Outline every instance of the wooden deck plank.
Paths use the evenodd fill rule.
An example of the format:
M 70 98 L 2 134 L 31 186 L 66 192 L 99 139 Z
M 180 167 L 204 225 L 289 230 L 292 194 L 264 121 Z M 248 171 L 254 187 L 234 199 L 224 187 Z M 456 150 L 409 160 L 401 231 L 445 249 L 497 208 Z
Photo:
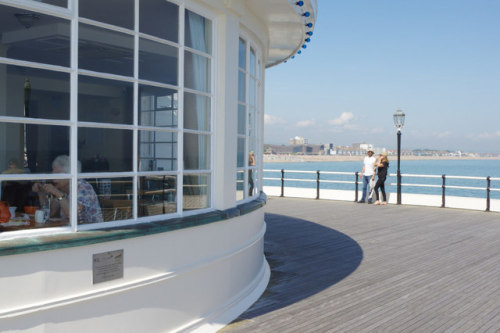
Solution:
M 410 206 L 376 206 L 346 202 L 320 200 L 271 198 L 266 209 L 267 232 L 265 242 L 265 251 L 272 270 L 270 283 L 264 295 L 236 321 L 221 331 L 225 332 L 415 332 L 500 331 L 500 214 L 483 212 Z

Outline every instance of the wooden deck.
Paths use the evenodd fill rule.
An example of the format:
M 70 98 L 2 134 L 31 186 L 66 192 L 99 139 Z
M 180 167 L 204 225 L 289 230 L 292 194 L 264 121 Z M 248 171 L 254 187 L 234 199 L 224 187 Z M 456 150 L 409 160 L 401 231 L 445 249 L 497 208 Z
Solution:
M 500 214 L 474 211 L 396 205 L 380 206 L 335 201 L 281 198 L 270 198 L 266 210 L 266 219 L 268 226 L 265 243 L 265 252 L 272 270 L 270 283 L 265 293 L 254 305 L 231 324 L 224 328 L 222 332 L 461 332 L 500 332 Z

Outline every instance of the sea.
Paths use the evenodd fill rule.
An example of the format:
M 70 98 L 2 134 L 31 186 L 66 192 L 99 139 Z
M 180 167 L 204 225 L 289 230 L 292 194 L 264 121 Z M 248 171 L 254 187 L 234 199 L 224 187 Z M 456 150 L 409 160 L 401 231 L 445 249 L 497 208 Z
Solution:
M 410 193 L 442 195 L 442 175 L 445 175 L 445 194 L 449 195 L 467 197 L 486 198 L 487 194 L 487 176 L 500 179 L 500 159 L 483 159 L 445 160 L 402 160 L 400 169 L 402 176 L 402 193 Z M 300 171 L 320 171 L 320 185 L 321 189 L 355 190 L 355 172 L 361 172 L 362 162 L 358 161 L 330 161 L 328 162 L 264 162 L 264 186 L 281 186 L 280 180 L 272 180 L 268 178 L 281 178 L 281 172 L 273 172 L 265 170 L 285 170 L 285 186 L 312 188 L 316 188 L 316 173 L 306 173 L 286 172 L 291 170 Z M 396 192 L 396 185 L 397 161 L 392 160 L 389 169 L 389 176 L 386 182 L 386 191 Z M 500 180 L 490 180 L 490 199 L 500 199 Z M 330 172 L 348 172 L 350 175 L 337 175 L 321 174 L 325 171 Z M 457 176 L 464 177 L 479 177 L 482 179 L 453 178 Z M 340 181 L 340 183 L 332 182 L 321 182 L 325 181 Z

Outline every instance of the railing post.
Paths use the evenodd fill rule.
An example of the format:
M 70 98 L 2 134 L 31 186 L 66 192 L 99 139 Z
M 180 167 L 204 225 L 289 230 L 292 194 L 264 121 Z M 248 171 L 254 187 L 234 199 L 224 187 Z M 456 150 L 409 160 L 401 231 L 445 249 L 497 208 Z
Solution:
M 358 200 L 358 184 L 359 186 L 358 181 L 359 173 L 357 172 L 355 172 L 355 200 L 353 201 L 357 202 Z
M 489 175 L 486 179 L 487 181 L 487 189 L 486 187 L 487 194 L 486 212 L 490 211 L 490 192 L 491 180 Z
M 317 170 L 317 178 L 316 183 L 317 181 L 316 192 L 317 192 L 316 195 L 316 199 L 319 199 L 320 197 L 320 170 Z
M 445 206 L 445 185 L 446 179 L 444 173 L 442 176 L 442 201 L 441 208 L 444 208 Z
M 279 196 L 284 197 L 284 181 L 285 173 L 284 169 L 281 169 L 281 195 Z

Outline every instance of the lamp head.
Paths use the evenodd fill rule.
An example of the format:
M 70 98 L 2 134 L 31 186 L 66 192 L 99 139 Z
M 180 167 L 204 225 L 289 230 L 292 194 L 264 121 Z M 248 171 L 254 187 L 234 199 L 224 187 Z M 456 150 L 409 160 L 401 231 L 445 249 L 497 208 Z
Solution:
M 401 130 L 404 125 L 405 118 L 405 114 L 402 110 L 398 109 L 394 114 L 393 116 L 394 124 L 398 131 L 402 131 Z

